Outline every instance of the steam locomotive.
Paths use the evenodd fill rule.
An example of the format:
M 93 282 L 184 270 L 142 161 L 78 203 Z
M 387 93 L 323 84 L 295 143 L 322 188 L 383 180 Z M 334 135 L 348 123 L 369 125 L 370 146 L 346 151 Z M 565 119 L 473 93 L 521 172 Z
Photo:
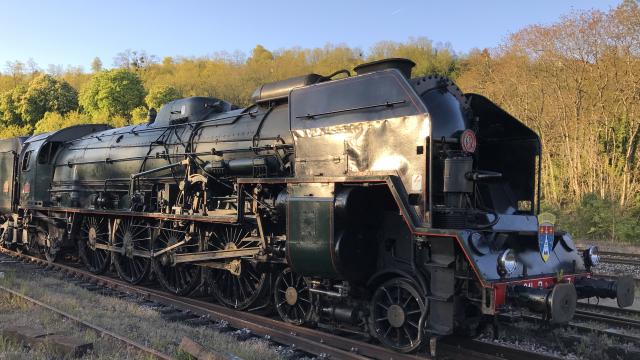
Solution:
M 622 308 L 634 303 L 634 282 L 627 276 L 614 281 L 594 278 L 590 270 L 599 263 L 595 246 L 580 252 L 568 234 L 556 229 L 552 215 L 540 214 L 540 138 L 530 129 L 482 95 L 462 93 L 452 81 L 438 76 L 410 78 L 414 63 L 405 59 L 386 59 L 356 66 L 354 74 L 344 69 L 327 76 L 311 74 L 262 85 L 253 93 L 251 106 L 242 109 L 218 98 L 194 97 L 169 102 L 150 123 L 113 129 L 105 125 L 80 125 L 45 134 L 0 141 L 0 206 L 1 220 L 0 245 L 40 254 L 52 262 L 64 252 L 77 253 L 90 271 L 101 274 L 113 267 L 121 278 L 136 285 L 152 276 L 169 292 L 184 296 L 205 285 L 221 304 L 244 311 L 275 310 L 284 321 L 299 324 L 317 324 L 373 336 L 386 346 L 407 353 L 426 343 L 425 339 L 473 329 L 498 313 L 526 307 L 554 323 L 566 323 L 573 317 L 578 298 L 599 297 L 616 298 Z

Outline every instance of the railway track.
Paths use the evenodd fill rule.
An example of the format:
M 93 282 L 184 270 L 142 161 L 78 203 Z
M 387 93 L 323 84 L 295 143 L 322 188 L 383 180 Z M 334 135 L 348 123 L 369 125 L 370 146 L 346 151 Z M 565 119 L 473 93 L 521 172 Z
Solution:
M 599 251 L 600 257 L 600 262 L 613 265 L 617 265 L 636 266 L 640 267 L 640 254 L 632 254 L 622 253 L 607 251 Z M 595 273 L 596 277 L 613 280 L 618 278 L 620 275 L 618 274 L 600 273 Z M 633 281 L 634 280 L 636 288 L 640 288 L 640 277 L 634 277 Z M 598 271 L 597 267 L 594 271 Z
M 629 317 L 637 319 L 640 319 L 640 310 L 625 308 L 621 308 L 609 306 L 602 305 L 595 303 L 596 304 L 590 303 L 583 303 L 579 302 L 577 306 L 578 309 L 593 311 L 602 311 L 614 313 L 624 317 Z
M 63 311 L 38 300 L 34 299 L 19 292 L 0 285 L 0 290 L 33 304 L 44 308 L 65 318 L 73 321 L 85 327 L 107 336 L 123 343 L 127 346 L 133 347 L 155 359 L 166 360 L 172 360 L 175 358 L 160 352 L 113 332 L 72 315 Z
M 574 319 L 579 320 L 583 320 L 587 321 L 591 320 L 605 323 L 610 325 L 617 326 L 631 327 L 640 330 L 640 321 L 621 316 L 610 315 L 596 311 L 576 310 L 574 317 Z
M 574 318 L 585 321 L 594 321 L 617 327 L 621 327 L 633 329 L 640 333 L 640 311 L 632 309 L 623 309 L 607 306 L 603 306 L 595 304 L 589 304 L 579 303 Z M 640 340 L 640 335 L 636 339 Z
M 592 344 L 594 338 L 600 339 L 600 346 L 595 344 L 596 348 L 604 346 L 608 358 L 624 360 L 635 360 L 640 358 L 640 337 L 635 328 L 629 330 L 628 326 L 612 322 L 603 322 L 599 316 L 595 315 L 589 318 L 575 319 L 567 326 L 554 333 L 552 327 L 538 316 L 524 314 L 520 314 L 515 318 L 511 318 L 507 315 L 501 317 L 503 324 L 507 329 L 502 330 L 517 333 L 522 331 L 517 324 L 523 322 L 535 325 L 533 330 L 529 330 L 525 335 L 519 335 L 525 338 L 541 334 L 550 343 L 563 344 L 562 347 L 574 348 Z M 592 358 L 600 358 L 596 352 Z
M 334 334 L 305 327 L 297 326 L 256 314 L 237 311 L 196 298 L 180 297 L 149 287 L 132 285 L 118 279 L 103 275 L 96 275 L 77 267 L 61 263 L 50 263 L 42 259 L 0 248 L 0 253 L 19 260 L 23 263 L 29 263 L 55 270 L 78 279 L 82 282 L 131 295 L 156 303 L 184 310 L 196 315 L 225 322 L 231 327 L 237 329 L 246 329 L 253 334 L 318 357 L 324 359 L 351 359 L 362 360 L 367 359 L 390 360 L 416 360 L 433 358 L 427 354 L 402 354 L 380 346 L 349 337 Z M 555 356 L 531 352 L 516 348 L 467 338 L 448 337 L 438 341 L 438 359 L 448 359 L 457 360 L 474 358 L 491 360 L 506 359 L 558 360 Z
M 599 251 L 601 262 L 613 264 L 622 264 L 627 265 L 640 266 L 640 254 L 635 254 L 621 253 L 606 251 Z
M 633 343 L 640 347 L 640 311 L 636 310 L 623 309 L 593 304 L 579 303 L 573 320 L 568 326 L 580 334 L 585 335 L 596 333 L 610 337 Z M 519 316 L 522 320 L 542 326 L 547 325 L 539 316 L 523 314 Z M 604 324 L 604 327 L 597 327 L 592 325 L 597 323 Z M 505 316 L 502 319 L 508 322 L 513 320 Z M 632 330 L 629 334 L 620 330 Z
M 600 273 L 594 273 L 594 277 L 599 278 L 601 278 L 611 280 L 615 280 L 620 277 L 620 274 L 616 275 Z M 640 289 L 640 278 L 636 277 L 633 278 L 635 285 L 636 289 Z

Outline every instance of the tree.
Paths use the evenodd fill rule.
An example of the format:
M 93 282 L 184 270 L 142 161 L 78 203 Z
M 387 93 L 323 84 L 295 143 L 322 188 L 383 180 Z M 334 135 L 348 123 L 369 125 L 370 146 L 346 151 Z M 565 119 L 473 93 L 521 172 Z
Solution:
M 162 63 L 163 66 L 168 66 L 173 64 L 174 63 L 174 59 L 172 57 L 168 56 L 167 56 L 163 58 Z
M 144 104 L 145 90 L 142 81 L 138 75 L 126 69 L 117 69 L 94 74 L 89 82 L 83 89 L 80 95 L 80 103 L 84 111 L 92 115 L 105 114 L 108 116 L 122 116 L 130 119 L 130 114 L 133 109 Z
M 171 101 L 178 99 L 182 97 L 179 91 L 175 88 L 171 86 L 163 85 L 153 86 L 145 98 L 145 101 L 149 109 L 150 108 L 154 108 L 158 110 L 165 104 Z
M 65 81 L 60 81 L 47 74 L 40 74 L 33 79 L 30 83 L 20 102 L 20 114 L 23 121 L 31 125 L 35 125 L 35 123 L 43 117 L 46 112 L 51 111 L 57 112 L 63 114 L 78 108 L 78 95 L 76 90 Z
M 147 123 L 148 119 L 148 110 L 145 106 L 141 106 L 132 110 L 130 123 L 133 125 L 138 124 L 142 124 Z
M 12 125 L 7 126 L 0 129 L 0 139 L 3 139 L 30 135 L 33 131 L 33 128 L 29 125 L 22 126 L 18 125 Z
M 430 74 L 436 74 L 455 78 L 458 61 L 454 53 L 449 44 L 441 45 L 434 47 L 429 39 L 422 37 L 417 38 L 410 38 L 408 42 L 403 43 L 390 41 L 383 41 L 378 43 L 373 46 L 369 60 L 375 60 L 385 58 L 398 57 L 412 59 L 416 64 L 413 72 L 414 76 L 422 76 Z
M 92 62 L 91 65 L 92 72 L 96 73 L 102 71 L 102 67 L 103 65 L 101 60 L 99 57 L 95 57 Z
M 147 67 L 157 62 L 157 57 L 154 55 L 149 55 L 143 50 L 138 51 L 129 49 L 127 49 L 122 52 L 118 53 L 114 59 L 114 66 L 125 69 L 136 70 L 142 69 Z
M 22 121 L 20 113 L 20 103 L 23 96 L 26 92 L 26 87 L 22 86 L 18 86 L 13 89 L 0 94 L 0 125 L 5 126 L 12 124 L 16 125 L 21 123 Z
M 252 51 L 251 57 L 248 60 L 249 63 L 254 62 L 258 63 L 262 63 L 274 60 L 274 56 L 273 53 L 268 50 L 261 45 L 256 45 L 256 46 Z
M 5 65 L 6 70 L 12 78 L 13 80 L 14 86 L 18 85 L 19 82 L 24 78 L 25 72 L 25 64 L 17 60 L 13 62 L 7 61 Z
M 29 58 L 27 61 L 26 65 L 27 71 L 28 73 L 32 74 L 40 72 L 41 70 L 38 65 L 33 58 Z
M 55 77 L 59 77 L 63 75 L 64 73 L 64 67 L 61 65 L 57 64 L 49 64 L 46 72 L 50 75 L 54 76 Z
M 45 113 L 42 119 L 35 124 L 34 130 L 34 134 L 44 133 L 57 130 L 76 125 L 84 124 L 99 123 L 98 119 L 94 119 L 87 115 L 83 114 L 76 110 L 67 113 L 63 115 L 56 112 L 49 112 Z

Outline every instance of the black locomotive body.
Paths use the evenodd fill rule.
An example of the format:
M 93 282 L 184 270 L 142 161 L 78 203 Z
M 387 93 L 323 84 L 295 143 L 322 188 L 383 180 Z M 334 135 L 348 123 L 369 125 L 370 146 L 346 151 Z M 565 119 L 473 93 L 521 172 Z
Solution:
M 370 334 L 397 351 L 411 351 L 422 345 L 426 336 L 448 335 L 458 329 L 473 329 L 484 319 L 512 308 L 524 307 L 540 313 L 553 322 L 564 323 L 572 318 L 577 298 L 594 296 L 616 298 L 621 307 L 633 303 L 633 282 L 627 277 L 612 281 L 592 279 L 591 267 L 597 265 L 597 249 L 578 250 L 568 234 L 554 229 L 553 221 L 539 215 L 540 140 L 534 132 L 481 95 L 462 93 L 451 81 L 437 76 L 410 78 L 412 62 L 402 59 L 390 59 L 357 66 L 357 75 L 338 79 L 311 74 L 261 86 L 252 97 L 253 105 L 242 110 L 220 99 L 198 97 L 176 100 L 164 106 L 153 123 L 114 129 L 101 125 L 82 125 L 27 138 L 0 141 L 2 234 L 0 244 L 41 253 L 53 262 L 61 252 L 76 251 L 90 270 L 99 274 L 112 266 L 123 279 L 138 284 L 152 271 L 167 290 L 184 296 L 203 284 L 225 305 L 245 310 L 275 309 L 286 322 L 311 323 Z

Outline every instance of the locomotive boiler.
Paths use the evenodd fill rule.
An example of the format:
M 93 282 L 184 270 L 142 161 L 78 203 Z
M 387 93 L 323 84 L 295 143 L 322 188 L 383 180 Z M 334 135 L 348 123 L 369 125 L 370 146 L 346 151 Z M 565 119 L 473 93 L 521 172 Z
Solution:
M 121 278 L 134 284 L 147 280 L 151 272 L 167 291 L 186 296 L 202 285 L 224 305 L 248 311 L 276 311 L 284 321 L 299 324 L 318 324 L 340 330 L 367 334 L 399 352 L 413 351 L 424 344 L 427 337 L 447 335 L 459 330 L 472 330 L 495 314 L 524 307 L 562 325 L 572 318 L 578 298 L 615 297 L 622 308 L 633 304 L 634 284 L 628 276 L 614 281 L 594 279 L 590 269 L 598 264 L 597 247 L 579 251 L 568 234 L 556 229 L 552 215 L 540 213 L 540 139 L 533 131 L 482 95 L 462 93 L 453 82 L 440 76 L 411 77 L 412 62 L 405 59 L 387 59 L 357 66 L 354 74 L 344 69 L 327 76 L 309 74 L 260 86 L 252 96 L 252 105 L 243 109 L 218 98 L 194 97 L 169 102 L 150 123 L 113 129 L 103 125 L 75 126 L 50 133 L 0 142 L 2 234 L 0 244 L 40 253 L 53 262 L 63 252 L 76 252 L 91 272 L 101 273 L 113 266 Z

